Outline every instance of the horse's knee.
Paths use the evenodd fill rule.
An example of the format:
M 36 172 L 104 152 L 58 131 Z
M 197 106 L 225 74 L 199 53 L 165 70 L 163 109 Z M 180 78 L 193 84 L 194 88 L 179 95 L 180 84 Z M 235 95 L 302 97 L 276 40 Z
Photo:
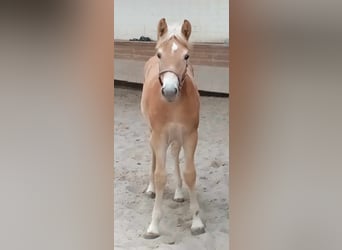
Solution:
M 156 169 L 155 174 L 154 172 L 154 177 L 155 187 L 158 189 L 160 189 L 164 187 L 166 183 L 166 175 L 165 170 Z
M 192 170 L 185 170 L 183 174 L 184 180 L 189 188 L 191 188 L 195 185 L 196 179 L 196 173 L 195 169 L 190 169 Z

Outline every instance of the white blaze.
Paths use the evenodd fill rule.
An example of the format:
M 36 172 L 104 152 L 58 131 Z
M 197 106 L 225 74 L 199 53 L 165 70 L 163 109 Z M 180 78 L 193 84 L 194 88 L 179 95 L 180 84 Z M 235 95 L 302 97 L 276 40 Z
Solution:
M 176 75 L 174 73 L 170 72 L 166 72 L 163 77 L 163 87 L 164 87 L 166 91 L 170 90 L 172 90 L 173 92 L 174 88 L 178 88 L 178 79 Z
M 175 52 L 178 48 L 177 44 L 175 43 L 173 43 L 172 48 L 172 52 Z

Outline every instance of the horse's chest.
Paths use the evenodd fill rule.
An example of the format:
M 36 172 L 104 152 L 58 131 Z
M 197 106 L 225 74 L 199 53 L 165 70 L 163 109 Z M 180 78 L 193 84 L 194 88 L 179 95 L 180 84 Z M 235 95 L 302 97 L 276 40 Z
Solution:
M 183 141 L 183 135 L 185 131 L 185 129 L 183 125 L 178 123 L 169 123 L 166 127 L 166 131 L 169 143 L 173 141 L 178 141 L 176 142 L 182 143 Z

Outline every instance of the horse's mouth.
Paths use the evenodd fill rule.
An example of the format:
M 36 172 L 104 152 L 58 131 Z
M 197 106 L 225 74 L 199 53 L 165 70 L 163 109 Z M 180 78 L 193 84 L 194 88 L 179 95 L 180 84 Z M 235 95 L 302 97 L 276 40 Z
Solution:
M 169 102 L 172 102 L 176 100 L 178 95 L 178 89 L 176 88 L 172 89 L 162 88 L 161 92 L 163 97 Z
M 174 102 L 176 100 L 177 96 L 169 97 L 164 96 L 165 100 L 170 103 Z

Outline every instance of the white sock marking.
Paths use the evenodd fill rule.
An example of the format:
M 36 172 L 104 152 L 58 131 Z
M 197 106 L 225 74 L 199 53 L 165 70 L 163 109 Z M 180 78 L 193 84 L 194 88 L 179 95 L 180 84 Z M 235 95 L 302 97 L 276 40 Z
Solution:
M 181 188 L 177 187 L 175 191 L 174 197 L 175 201 L 177 199 L 184 199 L 184 196 Z
M 153 192 L 154 194 L 155 191 L 154 186 L 152 182 L 150 182 L 146 191 L 146 193 Z
M 158 225 L 155 221 L 152 221 L 149 226 L 147 230 L 147 233 L 159 234 L 159 230 Z
M 202 221 L 200 217 L 198 216 L 200 215 L 194 215 L 192 221 L 191 229 L 193 229 L 204 228 L 203 222 Z

